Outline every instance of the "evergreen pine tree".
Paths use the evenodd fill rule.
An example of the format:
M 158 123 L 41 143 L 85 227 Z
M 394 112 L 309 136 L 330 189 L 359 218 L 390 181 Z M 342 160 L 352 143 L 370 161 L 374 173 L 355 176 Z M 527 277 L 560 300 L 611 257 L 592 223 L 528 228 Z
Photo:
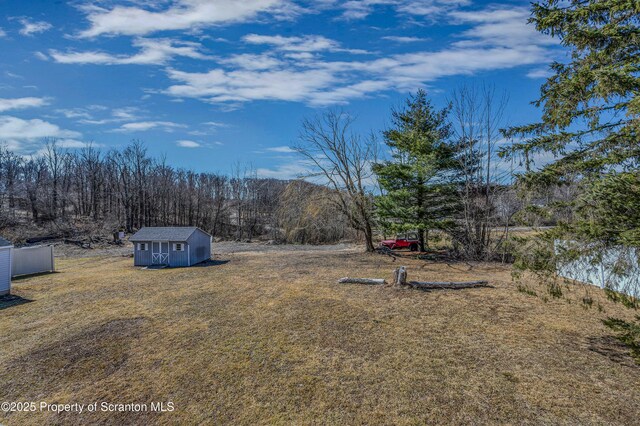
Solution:
M 397 231 L 418 230 L 420 250 L 425 251 L 429 230 L 434 229 L 452 231 L 455 226 L 454 216 L 459 209 L 458 187 L 454 178 L 460 166 L 454 145 L 450 143 L 451 127 L 447 120 L 448 108 L 437 110 L 428 99 L 425 91 L 419 90 L 416 95 L 409 98 L 404 109 L 392 112 L 392 128 L 384 132 L 384 141 L 391 150 L 392 160 L 373 165 L 374 170 L 385 193 L 376 199 L 377 212 L 382 226 L 389 230 Z
M 543 117 L 539 123 L 508 129 L 504 135 L 517 140 L 502 154 L 524 157 L 528 171 L 518 178 L 524 188 L 540 191 L 554 186 L 578 182 L 579 195 L 568 203 L 557 203 L 546 208 L 552 211 L 557 208 L 569 209 L 574 213 L 555 228 L 540 235 L 526 251 L 520 254 L 518 264 L 521 268 L 553 274 L 558 262 L 586 255 L 598 263 L 614 247 L 618 250 L 640 248 L 640 221 L 638 196 L 640 192 L 640 0 L 548 0 L 533 4 L 532 20 L 537 30 L 558 38 L 570 52 L 570 58 L 564 63 L 556 62 L 551 65 L 552 75 L 542 87 L 541 96 L 535 105 L 543 107 Z M 530 162 L 538 153 L 553 153 L 556 160 L 540 168 L 529 167 Z M 572 241 L 571 250 L 553 253 L 553 240 Z M 618 262 L 615 275 L 621 278 L 626 274 L 624 262 Z M 609 285 L 615 288 L 617 280 L 613 276 Z

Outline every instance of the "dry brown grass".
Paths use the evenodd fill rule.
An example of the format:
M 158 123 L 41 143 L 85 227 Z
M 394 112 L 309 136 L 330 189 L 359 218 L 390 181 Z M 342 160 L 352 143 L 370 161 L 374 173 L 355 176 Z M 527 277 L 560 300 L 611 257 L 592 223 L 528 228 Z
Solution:
M 0 415 L 0 423 L 11 425 L 54 423 L 151 424 L 585 424 L 637 424 L 640 413 L 640 370 L 599 321 L 608 315 L 630 318 L 633 312 L 607 301 L 597 289 L 592 290 L 594 305 L 600 303 L 603 310 L 582 308 L 583 289 L 564 290 L 570 299 L 541 300 L 545 289 L 530 283 L 538 298 L 517 291 L 507 268 L 499 265 L 439 264 L 403 259 L 412 279 L 433 280 L 489 279 L 494 288 L 431 292 L 383 287 L 335 284 L 340 276 L 390 277 L 395 265 L 389 257 L 346 252 L 285 252 L 225 254 L 228 263 L 206 267 L 153 271 L 135 269 L 128 258 L 67 259 L 59 262 L 59 273 L 15 282 L 14 293 L 33 302 L 0 309 L 0 401 L 28 400 L 64 403 L 173 401 L 176 410 L 171 413 L 100 413 L 91 414 L 15 413 Z

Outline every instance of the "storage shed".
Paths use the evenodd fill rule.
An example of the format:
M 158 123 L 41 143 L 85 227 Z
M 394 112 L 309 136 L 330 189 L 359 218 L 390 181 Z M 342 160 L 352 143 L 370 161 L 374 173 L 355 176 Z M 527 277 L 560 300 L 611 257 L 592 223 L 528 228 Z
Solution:
M 131 237 L 130 241 L 134 243 L 134 266 L 141 266 L 164 265 L 171 267 L 180 267 L 191 266 L 209 260 L 211 256 L 211 244 L 212 236 L 196 227 L 144 227 Z
M 13 246 L 12 243 L 1 237 L 0 238 L 0 296 L 5 295 L 10 293 L 12 272 L 12 250 Z

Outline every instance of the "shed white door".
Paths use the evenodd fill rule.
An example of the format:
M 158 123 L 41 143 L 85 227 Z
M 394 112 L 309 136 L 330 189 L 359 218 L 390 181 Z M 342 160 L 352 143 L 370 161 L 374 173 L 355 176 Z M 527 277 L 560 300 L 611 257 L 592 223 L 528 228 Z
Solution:
M 168 264 L 169 252 L 169 242 L 152 242 L 152 263 L 154 264 L 161 265 Z

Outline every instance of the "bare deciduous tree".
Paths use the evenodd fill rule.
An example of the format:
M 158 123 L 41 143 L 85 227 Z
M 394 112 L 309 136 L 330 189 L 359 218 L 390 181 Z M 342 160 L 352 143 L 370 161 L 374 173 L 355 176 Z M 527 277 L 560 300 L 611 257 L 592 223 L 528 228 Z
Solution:
M 508 101 L 506 96 L 497 97 L 494 88 L 484 86 L 480 88 L 464 86 L 453 92 L 451 100 L 454 129 L 461 149 L 460 161 L 463 167 L 463 186 L 462 190 L 463 214 L 461 232 L 457 237 L 458 248 L 466 258 L 482 260 L 487 260 L 495 257 L 504 239 L 508 236 L 510 219 L 519 208 L 513 204 L 517 199 L 508 196 L 511 174 L 508 163 L 498 157 L 499 130 L 504 124 L 504 116 Z
M 374 177 L 371 167 L 377 156 L 377 141 L 370 137 L 365 139 L 351 130 L 354 118 L 342 111 L 331 110 L 313 118 L 304 120 L 298 143 L 294 149 L 306 159 L 313 169 L 312 176 L 319 177 L 332 189 L 335 196 L 334 201 L 354 229 L 363 233 L 367 251 L 374 251 L 373 238 L 373 199 L 368 187 L 372 185 Z

